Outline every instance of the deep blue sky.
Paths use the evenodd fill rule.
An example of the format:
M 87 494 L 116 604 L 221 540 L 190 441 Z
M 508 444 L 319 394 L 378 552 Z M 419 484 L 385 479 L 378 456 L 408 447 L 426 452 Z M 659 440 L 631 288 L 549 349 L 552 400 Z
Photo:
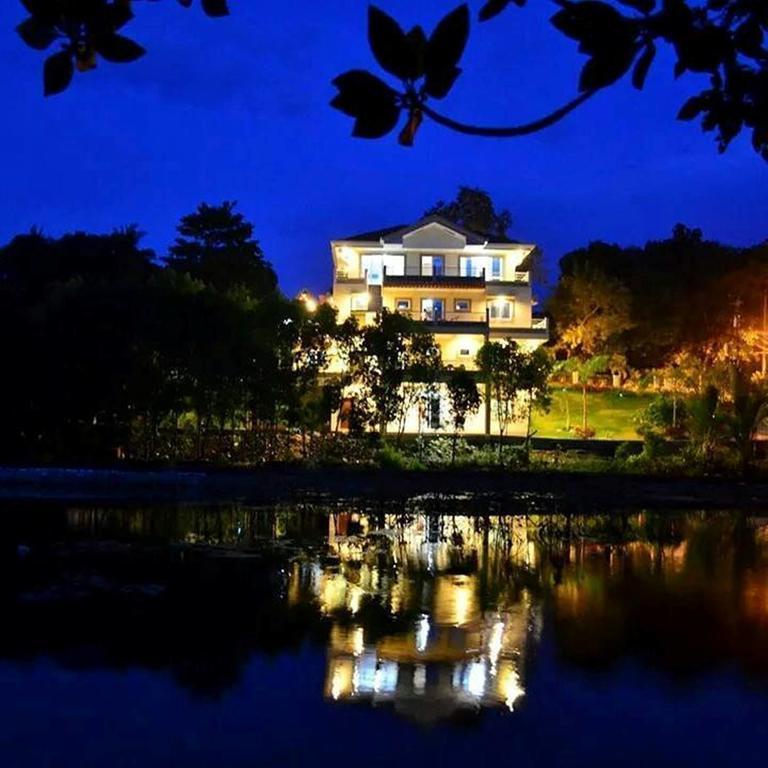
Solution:
M 97 71 L 79 76 L 66 94 L 46 100 L 41 95 L 42 55 L 23 46 L 12 29 L 24 16 L 22 4 L 10 0 L 0 6 L 0 93 L 5 110 L 0 126 L 0 242 L 35 224 L 54 234 L 78 228 L 100 231 L 136 221 L 147 233 L 147 244 L 162 254 L 173 239 L 175 221 L 202 200 L 236 199 L 249 217 L 287 292 L 306 286 L 319 290 L 330 284 L 329 239 L 415 219 L 438 198 L 451 197 L 460 183 L 484 187 L 515 216 L 512 237 L 541 244 L 552 263 L 568 250 L 599 238 L 628 244 L 666 235 L 678 220 L 702 228 L 709 237 L 745 244 L 768 238 L 768 166 L 757 158 L 744 135 L 725 156 L 718 156 L 712 139 L 695 126 L 674 121 L 678 107 L 698 84 L 690 77 L 674 82 L 668 56 L 659 58 L 641 95 L 624 82 L 600 95 L 557 127 L 529 138 L 506 140 L 471 139 L 425 123 L 413 150 L 398 147 L 394 137 L 370 143 L 350 138 L 351 121 L 329 107 L 332 77 L 351 67 L 375 67 L 365 41 L 367 3 L 362 0 L 285 0 L 281 3 L 232 1 L 233 16 L 223 20 L 207 20 L 197 7 L 186 11 L 173 2 L 137 3 L 137 19 L 124 30 L 150 50 L 141 62 L 126 66 L 101 64 Z M 459 119 L 495 124 L 515 123 L 539 116 L 573 95 L 582 56 L 547 21 L 555 6 L 547 0 L 532 0 L 528 9 L 512 9 L 493 23 L 475 26 L 464 62 L 465 73 L 440 110 Z M 420 23 L 428 30 L 457 0 L 380 0 L 380 6 L 408 25 Z

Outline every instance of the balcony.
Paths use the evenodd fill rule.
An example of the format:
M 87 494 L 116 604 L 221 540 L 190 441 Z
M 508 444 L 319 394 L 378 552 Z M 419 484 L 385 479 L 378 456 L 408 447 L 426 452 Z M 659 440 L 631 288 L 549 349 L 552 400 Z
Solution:
M 352 274 L 345 270 L 336 270 L 336 283 L 344 283 L 393 286 L 453 286 L 465 288 L 470 287 L 482 288 L 487 284 L 509 284 L 526 285 L 530 283 L 530 272 L 512 272 L 509 280 L 504 280 L 497 276 L 489 275 L 485 269 L 472 269 L 456 267 L 434 266 L 430 269 L 418 267 L 406 267 L 403 272 L 389 273 L 384 269 L 375 275 L 366 270 L 361 274 Z
M 404 315 L 414 320 L 421 321 L 432 333 L 465 333 L 469 334 L 490 332 L 496 336 L 500 334 L 534 340 L 549 340 L 549 325 L 548 318 L 533 318 L 531 325 L 527 327 L 514 326 L 510 321 L 501 321 L 491 319 L 488 312 L 446 312 L 436 315 L 426 312 L 398 310 L 399 314 Z

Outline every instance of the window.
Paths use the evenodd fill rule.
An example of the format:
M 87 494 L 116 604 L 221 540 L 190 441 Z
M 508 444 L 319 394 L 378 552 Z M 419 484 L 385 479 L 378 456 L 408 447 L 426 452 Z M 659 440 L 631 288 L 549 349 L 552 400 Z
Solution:
M 427 398 L 426 409 L 426 418 L 429 428 L 437 430 L 441 428 L 440 409 L 441 402 L 439 394 L 433 394 Z
M 351 308 L 352 312 L 368 311 L 369 305 L 369 297 L 368 293 L 363 293 L 361 294 L 353 294 L 351 297 Z
M 511 320 L 513 316 L 513 311 L 512 302 L 508 300 L 497 300 L 491 302 L 489 305 L 489 315 L 491 320 Z
M 385 276 L 403 276 L 405 273 L 405 257 L 401 255 L 397 255 L 385 254 L 382 259 Z
M 367 285 L 381 285 L 383 280 L 383 263 L 381 255 L 374 255 L 366 254 L 361 257 L 362 269 L 367 281 Z
M 455 299 L 454 304 L 454 312 L 471 312 L 471 299 Z
M 491 262 L 491 279 L 496 280 L 501 280 L 503 276 L 503 261 L 502 257 L 498 256 L 493 256 Z
M 444 256 L 440 255 L 422 255 L 421 260 L 421 276 L 441 276 L 445 274 L 445 263 Z
M 459 262 L 459 268 L 460 276 L 465 277 L 478 277 L 482 276 L 482 268 L 476 260 L 475 261 L 470 257 L 460 257 Z
M 396 311 L 401 312 L 409 312 L 411 308 L 411 299 L 396 299 L 395 304 Z
M 421 303 L 422 315 L 421 320 L 437 322 L 444 319 L 444 303 L 443 299 L 422 299 Z
M 471 350 L 468 348 L 461 348 L 459 351 L 459 356 L 462 357 L 469 357 L 471 354 Z
M 352 428 L 354 412 L 354 398 L 344 398 L 339 409 L 338 420 L 338 429 L 341 431 L 348 432 Z

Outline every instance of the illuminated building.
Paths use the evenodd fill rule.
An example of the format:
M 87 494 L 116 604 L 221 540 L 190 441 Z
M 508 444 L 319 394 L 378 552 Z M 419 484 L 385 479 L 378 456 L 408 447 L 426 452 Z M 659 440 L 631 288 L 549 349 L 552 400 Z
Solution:
M 476 370 L 475 356 L 486 341 L 510 339 L 526 349 L 536 348 L 549 339 L 547 318 L 534 318 L 530 272 L 521 269 L 534 251 L 536 246 L 511 241 L 493 242 L 436 216 L 431 216 L 412 225 L 343 239 L 331 243 L 334 271 L 332 302 L 339 312 L 339 322 L 355 316 L 361 325 L 370 324 L 382 310 L 404 314 L 426 326 L 434 335 L 445 365 Z M 412 408 L 405 418 L 405 432 L 439 432 L 447 428 L 447 402 L 444 389 L 440 386 L 427 403 Z M 479 412 L 468 418 L 464 431 L 469 434 L 494 433 L 493 408 L 484 403 Z M 355 393 L 352 388 L 348 393 L 351 408 Z M 336 359 L 336 372 L 342 363 Z

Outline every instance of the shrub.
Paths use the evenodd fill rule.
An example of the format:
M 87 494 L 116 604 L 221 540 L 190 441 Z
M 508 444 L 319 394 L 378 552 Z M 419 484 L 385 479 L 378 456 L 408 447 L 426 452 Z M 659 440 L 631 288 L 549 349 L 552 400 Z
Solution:
M 651 461 L 655 461 L 669 453 L 667 444 L 664 438 L 656 433 L 652 432 L 648 432 L 644 435 L 642 456 Z
M 623 442 L 615 449 L 614 457 L 617 461 L 624 462 L 630 459 L 637 454 L 635 446 L 629 442 Z
M 417 457 L 411 456 L 399 450 L 391 444 L 385 442 L 376 454 L 376 459 L 380 467 L 390 469 L 413 470 L 419 470 L 424 469 L 424 465 Z
M 681 436 L 685 431 L 688 418 L 688 411 L 684 401 L 678 398 L 675 402 L 671 397 L 660 395 L 653 399 L 643 411 L 634 419 L 638 425 L 638 431 L 642 434 L 655 430 L 671 436 Z

